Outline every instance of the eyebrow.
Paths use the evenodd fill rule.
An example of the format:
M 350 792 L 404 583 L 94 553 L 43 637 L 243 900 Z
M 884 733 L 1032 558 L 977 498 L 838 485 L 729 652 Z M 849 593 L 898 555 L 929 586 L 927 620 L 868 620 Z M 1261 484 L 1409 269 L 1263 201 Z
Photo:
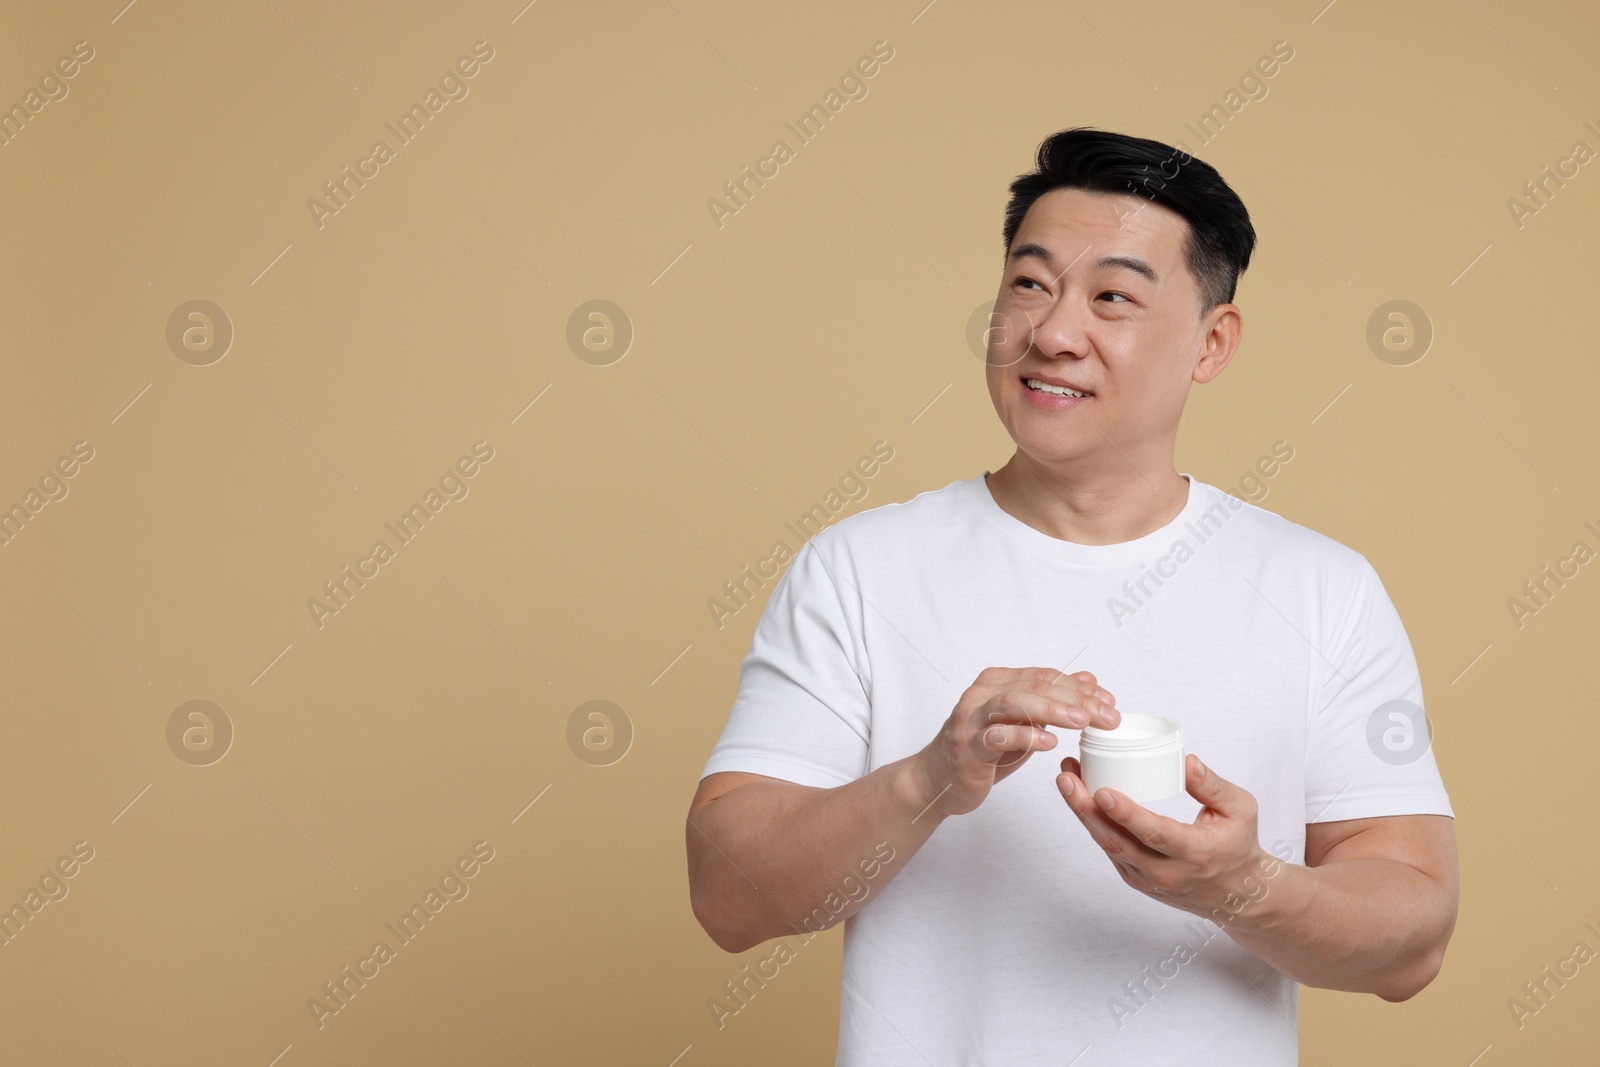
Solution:
M 1155 270 L 1146 262 L 1133 256 L 1102 256 L 1092 264 L 1096 269 L 1115 268 L 1127 269 L 1144 277 L 1152 282 L 1159 282 L 1159 277 Z M 1034 257 L 1042 260 L 1052 271 L 1056 270 L 1055 258 L 1050 250 L 1039 244 L 1030 242 L 1016 247 L 1008 257 L 1012 262 L 1025 257 Z

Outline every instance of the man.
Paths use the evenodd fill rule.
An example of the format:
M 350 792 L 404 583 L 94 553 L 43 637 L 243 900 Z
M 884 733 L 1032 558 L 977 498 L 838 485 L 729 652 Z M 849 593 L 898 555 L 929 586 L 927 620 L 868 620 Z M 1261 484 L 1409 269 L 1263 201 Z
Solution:
M 1453 813 L 1429 745 L 1418 670 L 1407 635 L 1378 576 L 1362 554 L 1174 469 L 1175 436 L 1190 384 L 1215 380 L 1236 352 L 1243 318 L 1231 300 L 1256 240 L 1244 205 L 1212 167 L 1158 142 L 1077 127 L 1042 143 L 1035 172 L 1013 182 L 1004 229 L 1006 255 L 986 364 L 988 390 L 1017 451 L 1001 469 L 844 519 L 804 544 L 772 593 L 741 669 L 739 693 L 691 807 L 686 832 L 693 911 L 718 946 L 735 953 L 776 937 L 792 952 L 820 929 L 846 919 L 838 1065 L 1184 1064 L 1265 1067 L 1298 1063 L 1296 1014 L 1299 983 L 1407 1000 L 1437 975 L 1458 909 Z M 1183 733 L 1186 792 L 1143 805 L 1109 787 L 1089 796 L 1076 755 L 1079 728 L 1116 726 L 1119 706 L 1176 718 Z

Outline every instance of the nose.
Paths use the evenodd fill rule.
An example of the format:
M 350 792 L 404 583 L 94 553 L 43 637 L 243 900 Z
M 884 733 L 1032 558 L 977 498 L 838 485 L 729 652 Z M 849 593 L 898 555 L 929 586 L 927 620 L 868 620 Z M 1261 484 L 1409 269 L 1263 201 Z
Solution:
M 1032 325 L 1031 345 L 1048 358 L 1080 358 L 1088 352 L 1087 327 L 1092 313 L 1078 302 L 1070 290 L 1065 290 L 1058 299 L 1043 310 L 1043 318 Z

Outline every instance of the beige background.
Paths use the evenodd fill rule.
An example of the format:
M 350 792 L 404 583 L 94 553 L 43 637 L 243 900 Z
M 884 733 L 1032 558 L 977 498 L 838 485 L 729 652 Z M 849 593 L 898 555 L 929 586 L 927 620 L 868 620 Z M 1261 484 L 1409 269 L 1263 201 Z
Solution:
M 707 1006 L 745 962 L 714 947 L 688 908 L 682 816 L 733 697 L 759 603 L 716 628 L 706 604 L 881 438 L 896 451 L 850 514 L 998 467 L 1012 451 L 965 337 L 970 316 L 997 288 L 1004 189 L 1048 132 L 1082 123 L 1182 143 L 1220 169 L 1250 207 L 1261 243 L 1238 296 L 1247 327 L 1234 365 L 1190 400 L 1177 466 L 1229 488 L 1281 439 L 1296 450 L 1260 503 L 1366 553 L 1397 603 L 1414 645 L 1462 848 L 1462 914 L 1441 978 L 1410 1003 L 1306 989 L 1300 1025 L 1304 1063 L 1553 1064 L 1589 1059 L 1600 978 L 1586 967 L 1519 1030 L 1506 1003 L 1600 926 L 1600 869 L 1593 852 L 1595 563 L 1518 629 L 1506 602 L 1600 523 L 1593 422 L 1598 170 L 1591 162 L 1519 229 L 1506 202 L 1600 127 L 1593 7 L 1576 3 L 1167 3 L 1155 18 L 1111 2 L 762 7 L 713 1 L 359 4 L 98 2 L 8 7 L 0 34 L 0 104 L 18 103 L 81 40 L 95 55 L 0 153 L 6 358 L 0 400 L 0 505 L 19 503 L 79 440 L 94 454 L 0 554 L 6 620 L 1 904 L 17 903 L 80 840 L 95 854 L 0 952 L 0 1022 L 8 1062 L 96 1064 L 591 1063 L 831 1063 L 837 1032 L 840 930 L 820 937 L 721 1030 Z M 455 900 L 320 1029 L 307 1004 L 479 840 L 495 850 Z M 495 450 L 455 500 L 320 629 L 306 606 L 480 440 Z M 481 40 L 495 57 L 320 229 L 306 204 Z M 1395 298 L 1419 304 L 1436 333 L 1426 357 L 1403 367 L 1380 361 L 1364 339 L 1373 310 Z M 813 143 L 797 147 L 785 129 L 881 39 L 895 55 Z M 619 305 L 636 333 L 624 358 L 598 367 L 568 348 L 568 317 L 597 298 Z M 220 306 L 236 334 L 223 359 L 196 367 L 167 346 L 168 318 L 197 298 Z M 235 730 L 224 758 L 197 767 L 168 747 L 167 721 L 188 700 L 214 701 Z M 621 760 L 594 767 L 568 747 L 568 718 L 597 698 L 619 705 L 634 734 Z M 1188 128 L 1282 39 L 1295 57 L 1204 146 Z M 782 137 L 797 155 L 719 230 L 706 202 Z

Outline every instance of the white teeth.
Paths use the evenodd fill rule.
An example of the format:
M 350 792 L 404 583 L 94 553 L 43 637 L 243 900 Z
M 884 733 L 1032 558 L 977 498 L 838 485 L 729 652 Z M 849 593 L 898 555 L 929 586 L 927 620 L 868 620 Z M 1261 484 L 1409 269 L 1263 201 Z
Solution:
M 1089 394 L 1079 392 L 1063 387 L 1041 382 L 1035 379 L 1025 379 L 1025 384 L 1032 389 L 1058 395 L 1078 397 L 1085 397 Z

